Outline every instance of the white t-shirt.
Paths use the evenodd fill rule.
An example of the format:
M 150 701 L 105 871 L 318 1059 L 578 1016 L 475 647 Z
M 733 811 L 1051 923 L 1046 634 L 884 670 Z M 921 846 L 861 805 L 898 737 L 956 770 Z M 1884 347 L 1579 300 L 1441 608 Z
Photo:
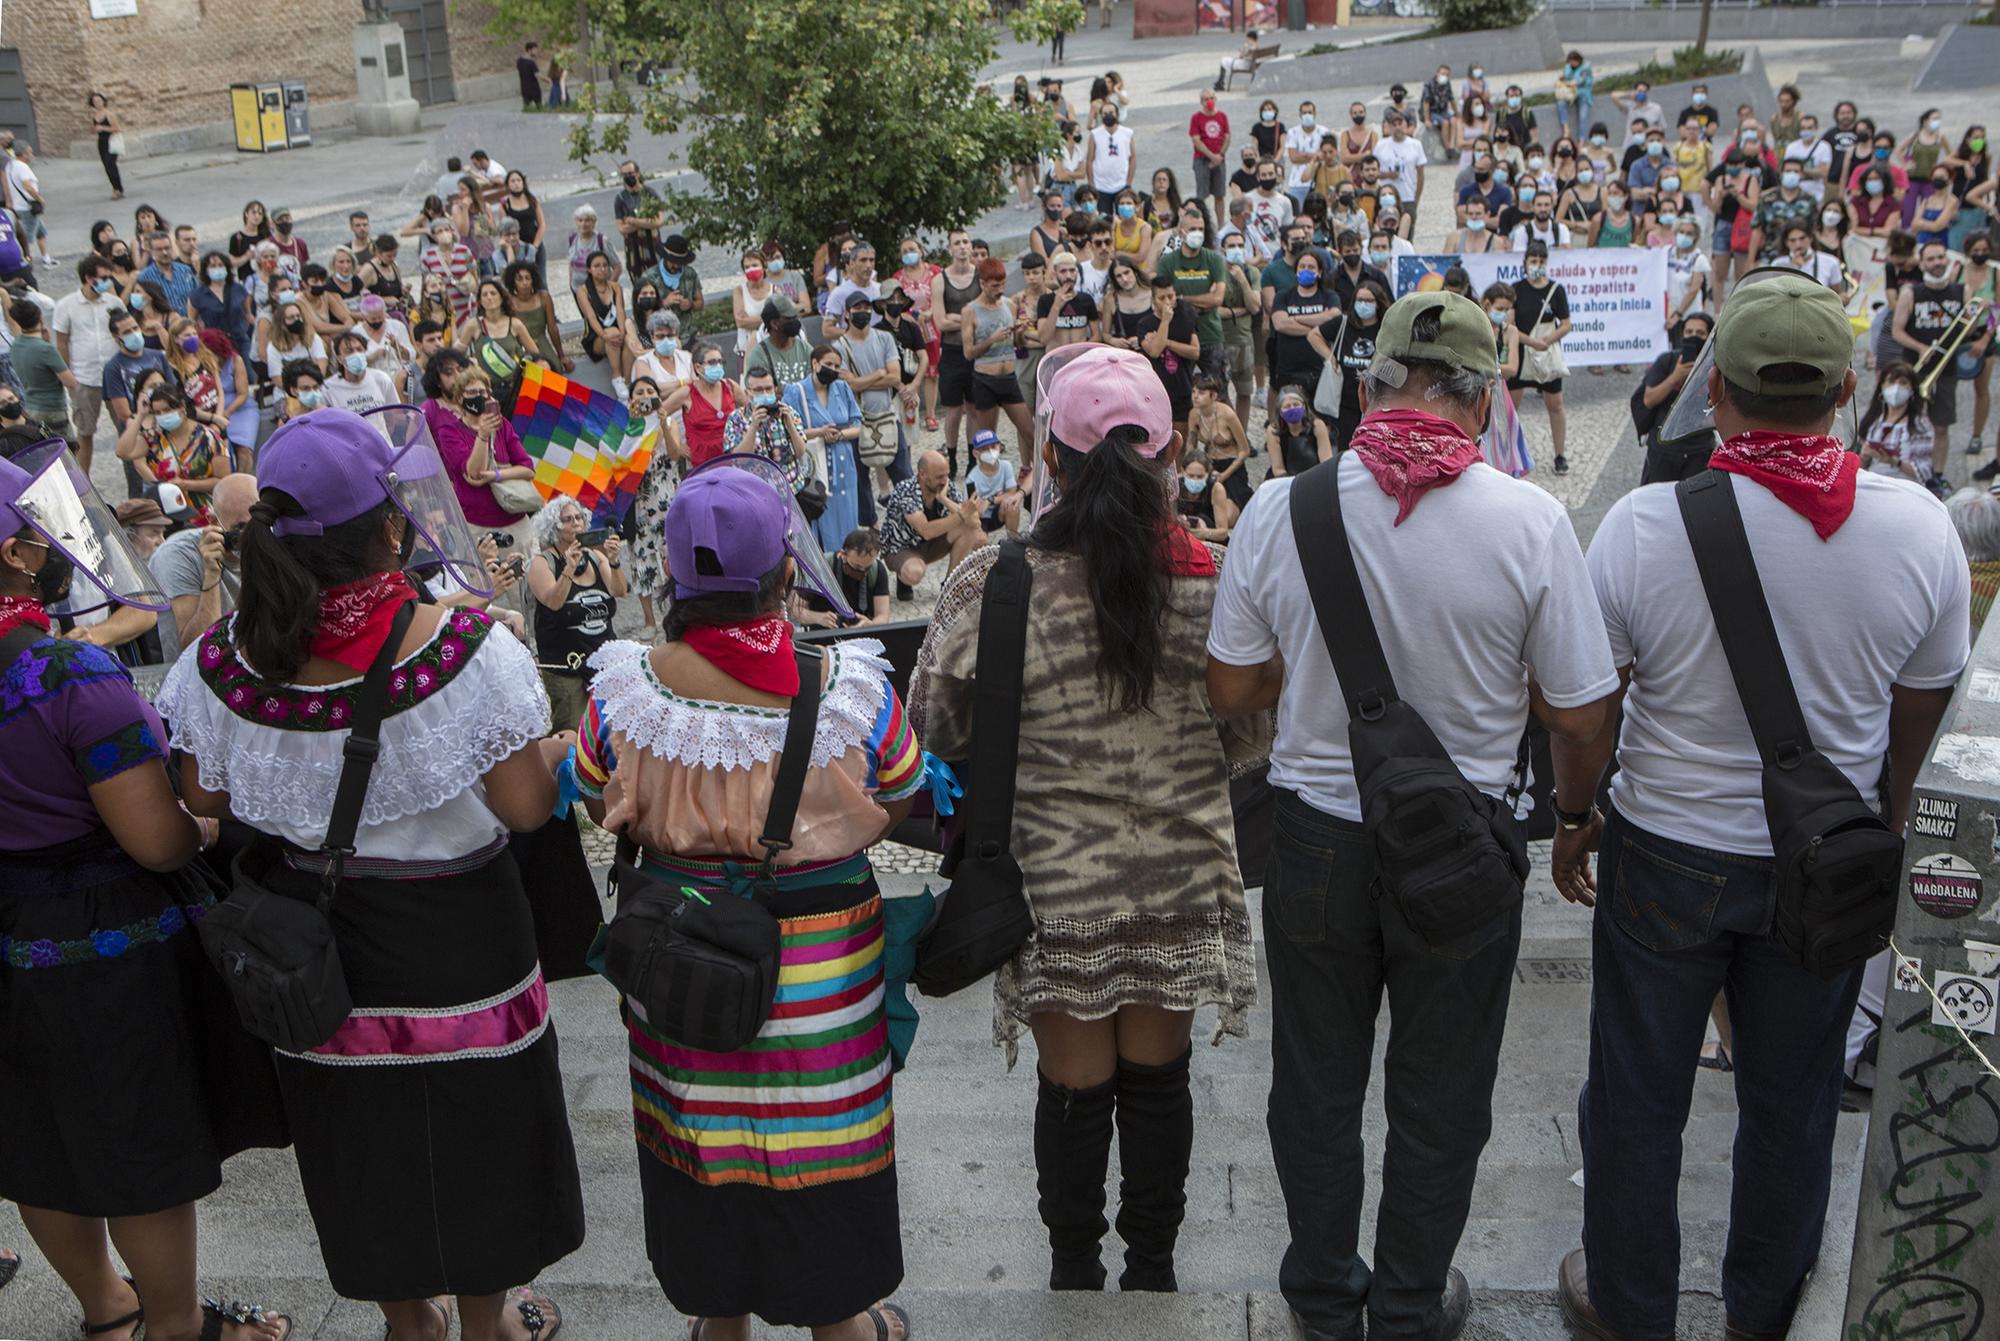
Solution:
M 1668 300 L 1670 305 L 1678 305 L 1695 275 L 1703 276 L 1703 285 L 1693 301 L 1702 302 L 1711 287 L 1709 279 L 1714 269 L 1706 252 L 1698 245 L 1693 248 L 1682 249 L 1676 245 L 1667 249 L 1668 266 L 1670 277 Z
M 1078 291 L 1099 299 L 1106 290 L 1112 267 L 1108 264 L 1101 270 L 1087 262 L 1079 267 Z
M 14 208 L 20 212 L 27 212 L 31 198 L 26 191 L 33 190 L 39 194 L 39 181 L 37 173 L 27 164 L 17 159 L 10 158 L 5 162 L 7 181 L 12 193 Z
M 1819 170 L 1821 174 L 1817 179 L 1809 174 L 1803 174 L 1802 188 L 1816 200 L 1823 200 L 1826 186 L 1824 176 L 1832 161 L 1832 149 L 1825 139 L 1819 137 L 1810 146 L 1801 140 L 1795 140 L 1787 144 L 1783 158 L 1783 163 L 1798 163 Z
M 1547 227 L 1538 226 L 1532 218 L 1514 226 L 1510 234 L 1511 248 L 1517 252 L 1522 252 L 1530 239 L 1539 239 L 1551 248 L 1571 246 L 1571 233 L 1565 224 L 1552 220 Z
M 312 333 L 308 342 L 288 350 L 281 350 L 274 341 L 266 344 L 267 373 L 274 383 L 281 378 L 283 366 L 289 362 L 309 358 L 322 368 L 326 368 L 326 347 L 323 338 L 316 333 Z
M 400 402 L 393 383 L 387 374 L 375 368 L 367 368 L 358 382 L 350 382 L 343 373 L 336 373 L 321 385 L 328 405 L 350 410 L 357 413 Z
M 1268 254 L 1276 254 L 1282 239 L 1283 230 L 1296 214 L 1291 197 L 1280 191 L 1267 198 L 1260 190 L 1249 193 L 1251 227 Z
M 1286 133 L 1284 148 L 1316 157 L 1320 143 L 1332 133 L 1324 126 L 1316 125 L 1310 129 L 1297 125 Z M 1313 161 L 1293 162 L 1288 153 L 1281 161 L 1287 172 L 1288 186 L 1307 186 L 1316 167 Z
M 1130 128 L 1122 125 L 1108 132 L 1102 125 L 1091 130 L 1093 142 L 1091 173 L 1093 187 L 1100 192 L 1114 192 L 1124 189 L 1132 178 L 1131 160 L 1134 134 Z
M 1730 476 L 1777 633 L 1814 743 L 1869 798 L 1875 797 L 1889 737 L 1890 684 L 1926 690 L 1954 685 L 1969 656 L 1969 568 L 1944 507 L 1922 485 L 1862 472 L 1852 516 L 1826 541 L 1800 516 L 1753 480 Z M 1618 665 L 1634 668 L 1625 704 L 1611 799 L 1633 825 L 1662 837 L 1729 854 L 1771 856 L 1763 805 L 1759 757 L 1720 643 L 1672 485 L 1649 485 L 1614 503 L 1594 537 L 1587 560 Z
M 1497 798 L 1510 786 L 1529 708 L 1528 681 L 1531 673 L 1550 704 L 1563 709 L 1591 703 L 1614 692 L 1617 679 L 1582 555 L 1564 506 L 1543 490 L 1478 463 L 1449 485 L 1429 491 L 1399 527 L 1393 525 L 1397 507 L 1351 451 L 1337 458 L 1343 515 L 1372 612 L 1400 695 L 1417 708 L 1472 785 Z M 1287 670 L 1269 776 L 1323 812 L 1358 822 L 1360 814 L 1348 739 L 1348 713 L 1304 581 L 1290 516 L 1291 478 L 1269 480 L 1254 494 L 1234 529 L 1213 612 L 1207 652 L 1219 662 L 1258 665 L 1280 651 Z
M 1410 137 L 1400 141 L 1386 137 L 1377 146 L 1375 152 L 1384 181 L 1393 181 L 1402 200 L 1414 202 L 1419 184 L 1418 170 L 1427 164 L 1427 153 L 1416 138 Z
M 1789 253 L 1782 255 L 1773 265 L 1796 269 L 1813 278 L 1828 288 L 1838 289 L 1843 279 L 1843 269 L 1839 259 L 1827 253 L 1814 250 L 1803 265 L 1796 265 L 1792 260 Z

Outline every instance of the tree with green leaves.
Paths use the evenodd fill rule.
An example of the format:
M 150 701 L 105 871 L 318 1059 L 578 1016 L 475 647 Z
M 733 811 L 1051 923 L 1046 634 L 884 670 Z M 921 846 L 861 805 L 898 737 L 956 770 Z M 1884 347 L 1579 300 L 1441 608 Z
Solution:
M 905 233 L 965 225 L 1003 200 L 1009 164 L 1033 159 L 1057 140 L 1052 114 L 1040 105 L 1023 112 L 974 84 L 997 50 L 986 8 L 979 0 L 857 0 L 840 6 L 803 5 L 794 0 L 630 0 L 593 13 L 593 43 L 598 54 L 645 73 L 636 90 L 620 87 L 582 99 L 569 142 L 573 159 L 625 154 L 634 118 L 653 134 L 689 133 L 684 165 L 702 177 L 701 189 L 663 192 L 678 229 L 697 241 L 741 246 L 777 238 L 791 251 L 807 254 L 842 221 L 886 249 Z M 547 0 L 500 0 L 499 10 L 515 4 L 547 4 Z

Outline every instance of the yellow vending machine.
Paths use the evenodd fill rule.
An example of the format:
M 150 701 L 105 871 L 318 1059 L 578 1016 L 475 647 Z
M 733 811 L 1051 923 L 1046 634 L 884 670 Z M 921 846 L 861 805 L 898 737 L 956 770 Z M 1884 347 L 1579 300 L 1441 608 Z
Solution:
M 282 84 L 274 83 L 261 84 L 238 83 L 231 86 L 230 94 L 237 149 L 244 152 L 268 152 L 287 148 L 289 144 Z

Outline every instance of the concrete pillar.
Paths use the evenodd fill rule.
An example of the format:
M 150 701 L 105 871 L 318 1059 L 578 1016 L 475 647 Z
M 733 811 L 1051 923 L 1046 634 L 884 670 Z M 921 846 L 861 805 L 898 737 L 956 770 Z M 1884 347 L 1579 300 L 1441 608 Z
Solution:
M 357 83 L 354 117 L 359 134 L 384 137 L 409 134 L 419 128 L 422 110 L 410 92 L 404 30 L 394 22 L 356 24 L 352 37 Z

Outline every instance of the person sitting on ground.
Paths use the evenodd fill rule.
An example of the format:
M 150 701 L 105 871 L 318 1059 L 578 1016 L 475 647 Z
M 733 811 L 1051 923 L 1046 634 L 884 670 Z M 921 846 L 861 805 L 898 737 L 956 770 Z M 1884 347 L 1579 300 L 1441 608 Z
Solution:
M 848 532 L 838 551 L 828 555 L 829 564 L 841 587 L 843 599 L 856 616 L 848 620 L 836 615 L 830 602 L 809 587 L 795 587 L 794 621 L 809 627 L 832 628 L 886 623 L 890 621 L 890 582 L 887 564 L 882 561 L 880 537 L 873 528 L 857 527 Z
M 948 463 L 943 453 L 933 450 L 921 455 L 915 476 L 896 484 L 883 508 L 882 544 L 890 567 L 897 576 L 897 600 L 912 600 L 930 565 L 948 560 L 948 572 L 986 540 L 980 520 L 986 507 L 979 498 L 967 499 L 950 479 Z

